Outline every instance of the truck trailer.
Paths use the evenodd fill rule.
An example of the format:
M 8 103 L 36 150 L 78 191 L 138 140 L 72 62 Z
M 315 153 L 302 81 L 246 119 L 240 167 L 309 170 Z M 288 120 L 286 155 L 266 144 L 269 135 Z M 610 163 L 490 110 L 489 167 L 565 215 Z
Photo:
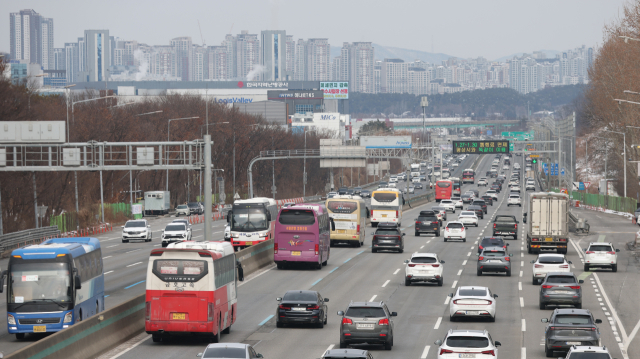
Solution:
M 566 254 L 569 237 L 568 215 L 569 207 L 569 198 L 567 194 L 557 193 L 538 192 L 530 194 L 525 215 L 525 221 L 527 229 L 527 245 L 528 253 L 539 253 L 544 249 L 555 249 L 560 254 Z
M 144 215 L 164 215 L 169 213 L 170 207 L 170 192 L 166 191 L 149 191 L 144 193 Z

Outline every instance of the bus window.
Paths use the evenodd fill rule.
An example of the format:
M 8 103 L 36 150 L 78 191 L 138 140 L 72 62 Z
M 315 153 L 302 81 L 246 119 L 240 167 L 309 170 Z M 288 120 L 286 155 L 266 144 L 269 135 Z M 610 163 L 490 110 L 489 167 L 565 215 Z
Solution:
M 285 210 L 280 213 L 279 222 L 280 224 L 291 225 L 311 225 L 315 223 L 315 217 L 313 211 L 309 210 Z

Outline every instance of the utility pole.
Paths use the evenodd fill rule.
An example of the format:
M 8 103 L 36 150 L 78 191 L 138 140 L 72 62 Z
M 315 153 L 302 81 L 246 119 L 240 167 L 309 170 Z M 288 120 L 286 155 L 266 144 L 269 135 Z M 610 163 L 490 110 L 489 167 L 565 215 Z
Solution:
M 1 197 L 1 189 L 0 191 L 0 235 L 3 235 L 3 222 L 2 211 L 2 207 L 1 202 L 2 204 Z
M 236 150 L 235 146 L 236 146 L 235 134 L 235 130 L 234 129 L 233 136 L 233 193 L 234 199 L 235 201 L 236 189 L 236 161 L 235 156 Z
M 205 145 L 204 152 L 204 178 L 205 176 L 204 193 L 205 221 L 204 226 L 205 230 L 204 237 L 204 241 L 212 241 L 212 204 L 211 181 L 212 177 L 211 172 L 212 172 L 211 163 L 211 148 L 212 144 L 210 135 L 205 135 L 204 138 Z
M 34 193 L 34 201 L 35 221 L 35 227 L 37 230 L 38 226 L 38 215 L 37 200 L 36 183 L 35 172 L 32 172 L 33 187 Z

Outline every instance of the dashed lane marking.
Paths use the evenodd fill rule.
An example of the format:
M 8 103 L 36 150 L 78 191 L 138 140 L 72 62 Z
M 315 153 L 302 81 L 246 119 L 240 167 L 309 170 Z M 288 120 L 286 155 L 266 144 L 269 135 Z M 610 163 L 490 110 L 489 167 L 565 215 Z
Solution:
M 382 286 L 382 287 L 386 287 L 387 285 L 390 281 L 391 280 L 386 280 L 388 281 L 385 281 L 383 285 Z
M 420 358 L 422 359 L 426 359 L 428 355 L 430 348 L 430 347 L 428 344 L 424 349 Z
M 131 264 L 126 266 L 126 267 L 130 267 L 140 264 L 144 263 L 142 262 L 138 262 Z
M 274 317 L 274 315 L 270 315 L 257 325 L 260 326 L 261 326 L 267 323 L 270 319 Z
M 396 269 L 396 271 L 394 271 L 393 275 L 397 274 L 400 270 L 400 268 Z
M 442 317 L 438 317 L 438 318 L 434 327 L 434 331 L 435 330 L 439 329 L 440 323 L 441 325 Z
M 524 302 L 523 297 L 521 297 L 519 298 L 520 302 L 520 306 L 523 307 L 524 307 Z
M 114 272 L 112 269 L 111 271 L 105 272 L 104 275 L 106 275 Z
M 456 288 L 458 281 L 456 281 L 458 280 L 454 281 L 451 287 L 452 288 Z

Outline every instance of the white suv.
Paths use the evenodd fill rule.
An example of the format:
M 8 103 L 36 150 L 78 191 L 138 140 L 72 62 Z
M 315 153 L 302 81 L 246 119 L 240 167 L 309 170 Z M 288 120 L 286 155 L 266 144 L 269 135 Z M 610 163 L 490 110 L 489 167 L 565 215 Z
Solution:
M 438 359 L 468 358 L 485 359 L 493 359 L 498 358 L 498 348 L 502 344 L 498 341 L 494 342 L 487 330 L 456 330 L 450 329 L 443 340 L 437 340 L 434 344 L 438 346 Z
M 509 197 L 508 202 L 508 206 L 515 205 L 517 205 L 521 207 L 521 200 L 518 194 L 511 194 Z
M 577 346 L 573 345 L 569 350 L 564 358 L 567 359 L 610 359 L 612 358 L 608 350 L 605 346 L 600 347 L 590 346 Z
M 494 201 L 497 201 L 498 199 L 498 193 L 494 190 L 489 190 L 485 192 L 485 195 L 488 195 L 492 197 Z
M 455 203 L 451 200 L 450 199 L 448 200 L 444 199 L 440 201 L 440 206 L 445 207 L 447 210 L 453 212 L 451 213 L 455 213 L 456 207 Z
M 413 253 L 410 260 L 405 260 L 405 285 L 410 286 L 412 282 L 436 282 L 439 286 L 443 286 L 443 265 L 445 262 L 439 259 L 438 255 L 434 253 Z
M 188 229 L 187 225 L 183 223 L 169 223 L 163 231 L 162 236 L 162 247 L 166 247 L 172 243 L 186 241 L 191 240 L 191 233 Z
M 527 182 L 525 190 L 528 191 L 530 190 L 535 191 L 535 186 L 534 182 Z
M 485 177 L 481 177 L 478 182 L 478 186 L 485 186 L 485 188 L 488 184 L 488 182 L 486 178 Z
M 585 249 L 584 266 L 584 271 L 589 271 L 591 267 L 610 267 L 613 272 L 617 272 L 617 253 L 620 249 L 614 249 L 612 243 L 608 242 L 591 242 L 588 248 Z
M 146 219 L 142 219 L 138 220 L 133 220 L 127 221 L 123 227 L 122 238 L 122 243 L 127 243 L 131 240 L 143 240 L 147 242 L 152 240 L 152 232 L 148 223 Z
M 444 241 L 446 242 L 452 239 L 459 239 L 463 241 L 461 242 L 466 242 L 466 234 L 465 227 L 463 223 L 458 221 L 449 221 L 446 226 L 444 230 Z
M 541 252 L 536 260 L 530 261 L 533 265 L 532 272 L 532 283 L 536 285 L 542 282 L 548 273 L 555 272 L 571 272 L 570 266 L 572 262 L 566 260 L 566 257 L 562 254 L 548 253 L 542 254 Z

